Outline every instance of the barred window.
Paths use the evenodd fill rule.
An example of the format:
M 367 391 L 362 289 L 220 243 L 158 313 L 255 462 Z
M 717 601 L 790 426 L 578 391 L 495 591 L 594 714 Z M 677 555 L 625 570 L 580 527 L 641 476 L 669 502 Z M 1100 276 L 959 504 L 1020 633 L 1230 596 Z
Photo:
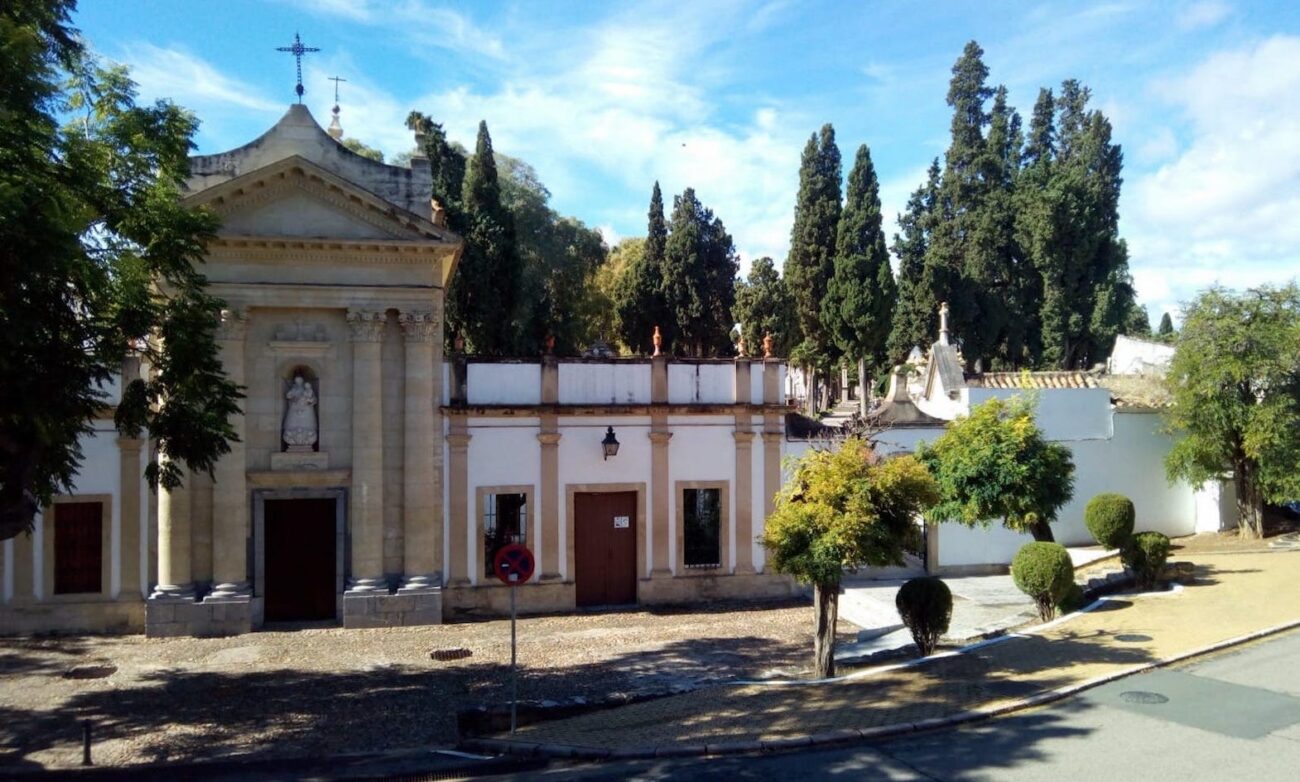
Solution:
M 523 493 L 490 493 L 484 495 L 483 520 L 485 573 L 492 574 L 495 556 L 502 547 L 514 543 L 526 545 L 527 509 L 527 495 Z
M 688 568 L 721 567 L 721 491 L 715 488 L 684 489 L 683 503 L 684 515 L 684 565 Z

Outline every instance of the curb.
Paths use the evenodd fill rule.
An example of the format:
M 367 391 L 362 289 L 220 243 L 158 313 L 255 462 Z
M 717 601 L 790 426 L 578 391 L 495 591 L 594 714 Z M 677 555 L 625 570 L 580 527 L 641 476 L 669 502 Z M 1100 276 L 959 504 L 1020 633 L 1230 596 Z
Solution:
M 549 744 L 505 739 L 466 739 L 461 747 L 524 756 L 597 760 L 716 756 L 781 751 L 819 746 L 829 746 L 889 738 L 910 733 L 955 727 L 1051 703 L 1110 682 L 1243 644 L 1300 627 L 1300 620 L 1294 620 L 1168 657 L 1052 690 L 1002 703 L 996 706 L 981 707 L 912 723 L 901 723 L 858 729 L 844 729 L 816 734 L 758 741 L 754 740 L 688 745 L 673 745 L 611 749 L 570 745 Z

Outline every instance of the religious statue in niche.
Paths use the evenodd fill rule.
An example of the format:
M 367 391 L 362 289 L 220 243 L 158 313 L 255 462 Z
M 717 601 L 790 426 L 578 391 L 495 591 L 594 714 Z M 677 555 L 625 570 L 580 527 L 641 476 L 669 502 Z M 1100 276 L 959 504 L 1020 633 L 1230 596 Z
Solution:
M 283 425 L 282 438 L 288 452 L 310 452 L 316 449 L 318 438 L 317 411 L 317 396 L 312 383 L 300 373 L 296 373 L 285 395 L 287 402 Z

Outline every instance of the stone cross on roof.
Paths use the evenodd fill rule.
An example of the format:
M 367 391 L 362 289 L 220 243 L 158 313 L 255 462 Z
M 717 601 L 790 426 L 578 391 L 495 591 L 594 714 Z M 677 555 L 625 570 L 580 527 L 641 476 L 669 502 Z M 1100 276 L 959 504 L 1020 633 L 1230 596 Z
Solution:
M 277 47 L 277 51 L 286 52 L 293 54 L 296 60 L 297 81 L 295 91 L 298 96 L 298 102 L 301 103 L 304 92 L 302 81 L 302 67 L 301 69 L 302 58 L 304 54 L 314 52 L 319 52 L 320 48 L 304 46 L 300 40 L 299 35 L 296 31 L 293 45 L 288 47 Z

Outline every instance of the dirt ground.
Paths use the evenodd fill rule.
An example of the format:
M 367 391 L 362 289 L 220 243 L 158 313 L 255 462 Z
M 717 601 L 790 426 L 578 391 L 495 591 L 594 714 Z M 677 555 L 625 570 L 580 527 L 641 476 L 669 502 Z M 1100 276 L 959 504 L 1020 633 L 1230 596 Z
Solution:
M 142 636 L 82 636 L 0 640 L 0 771 L 26 766 L 71 766 L 80 762 L 80 720 L 94 721 L 94 763 L 104 765 L 241 755 L 261 757 L 368 751 L 422 745 L 450 745 L 456 740 L 456 713 L 463 709 L 504 704 L 508 700 L 509 620 L 495 620 L 427 627 L 374 630 L 311 629 L 263 632 L 221 639 L 147 639 Z M 602 699 L 614 693 L 645 694 L 739 678 L 806 673 L 811 659 L 813 614 L 806 601 L 732 605 L 704 608 L 523 618 L 519 624 L 520 700 Z M 430 659 L 433 651 L 460 654 L 467 649 L 469 656 L 445 663 Z M 858 628 L 842 621 L 839 633 L 852 634 Z

